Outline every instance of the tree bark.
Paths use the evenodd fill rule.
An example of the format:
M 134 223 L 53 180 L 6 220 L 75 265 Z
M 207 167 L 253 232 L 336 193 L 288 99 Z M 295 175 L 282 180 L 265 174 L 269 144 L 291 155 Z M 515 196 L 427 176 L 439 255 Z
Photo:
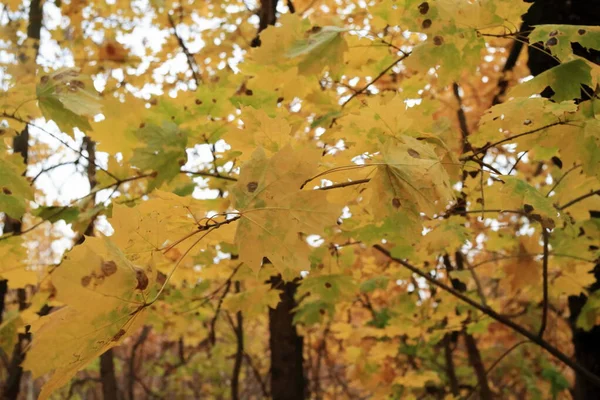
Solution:
M 273 400 L 301 400 L 305 399 L 306 384 L 303 365 L 303 338 L 299 336 L 293 321 L 293 310 L 296 306 L 294 295 L 298 286 L 297 282 L 283 282 L 281 275 L 271 278 L 271 286 L 283 289 L 280 302 L 275 309 L 269 309 L 269 322 L 271 361 L 271 393 Z
M 104 400 L 116 400 L 120 398 L 115 373 L 113 355 L 113 351 L 114 350 L 110 349 L 100 356 L 100 375 L 102 387 L 102 391 Z

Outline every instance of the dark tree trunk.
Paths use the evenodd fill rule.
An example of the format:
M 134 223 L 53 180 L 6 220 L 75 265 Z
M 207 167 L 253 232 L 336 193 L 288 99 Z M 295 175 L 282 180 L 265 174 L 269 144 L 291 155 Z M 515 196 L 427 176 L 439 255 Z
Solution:
M 100 356 L 100 375 L 102 387 L 102 391 L 104 400 L 115 400 L 119 399 L 118 393 L 119 395 L 118 387 L 115 375 L 114 363 L 113 356 L 113 351 L 114 350 L 110 349 Z
M 600 25 L 600 0 L 536 0 L 524 18 L 524 30 L 530 29 L 532 25 L 543 24 Z M 581 294 L 577 296 L 569 296 L 570 323 L 574 334 L 572 339 L 575 351 L 575 358 L 578 363 L 596 375 L 600 377 L 600 327 L 598 326 L 587 332 L 576 327 L 576 321 L 587 300 L 585 295 Z M 530 46 L 528 52 L 528 65 L 532 75 L 536 76 L 557 65 L 557 61 L 537 48 Z M 577 375 L 573 394 L 574 400 L 594 400 L 600 398 L 600 389 L 581 376 Z M 578 44 L 572 44 L 574 53 L 596 63 L 600 63 L 600 52 L 595 50 L 586 50 Z M 596 265 L 594 272 L 596 282 L 589 288 L 591 292 L 600 289 L 600 265 Z M 582 91 L 581 100 L 587 100 L 589 91 Z M 547 90 L 541 94 L 548 97 L 553 93 Z M 591 214 L 595 216 L 596 211 Z
M 275 309 L 269 309 L 269 322 L 271 362 L 271 393 L 273 400 L 305 400 L 306 385 L 303 366 L 303 338 L 299 336 L 293 321 L 293 310 L 296 304 L 294 297 L 298 284 L 294 282 L 283 283 L 280 275 L 271 279 L 271 284 L 282 291 L 280 302 Z

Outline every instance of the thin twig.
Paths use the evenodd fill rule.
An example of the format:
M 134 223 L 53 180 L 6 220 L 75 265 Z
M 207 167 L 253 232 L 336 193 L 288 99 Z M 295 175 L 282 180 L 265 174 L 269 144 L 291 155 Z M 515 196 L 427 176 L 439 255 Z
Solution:
M 564 121 L 557 121 L 559 122 L 552 123 L 532 130 L 520 133 L 490 144 L 486 145 L 478 150 L 474 151 L 474 153 L 465 157 L 462 157 L 459 159 L 463 161 L 468 159 L 469 160 L 473 158 L 474 156 L 479 154 L 484 153 L 489 149 L 514 140 L 524 136 L 530 135 L 558 125 L 564 125 L 568 123 Z
M 227 176 L 218 174 L 219 173 L 214 173 L 202 171 L 194 171 L 182 170 L 181 173 L 189 174 L 199 176 L 213 178 L 221 179 L 231 181 L 238 181 L 238 179 L 234 177 Z
M 117 180 L 117 182 L 105 186 L 89 192 L 85 195 L 72 201 L 64 206 L 60 207 L 58 211 L 48 216 L 47 220 L 55 218 L 59 216 L 64 212 L 69 209 L 69 207 L 78 202 L 95 195 L 101 191 L 119 187 L 121 184 L 144 178 L 150 177 L 154 177 L 154 174 L 144 174 L 136 176 Z M 46 220 L 43 220 L 27 229 L 17 233 L 12 232 L 11 234 L 0 236 L 0 241 L 5 240 L 13 236 L 19 236 L 30 232 L 38 227 L 43 224 Z
M 373 80 L 363 87 L 354 93 L 342 104 L 342 108 L 346 106 L 350 101 L 360 94 L 364 92 L 371 86 L 384 76 L 388 71 L 408 57 L 412 53 L 406 53 L 396 60 L 377 75 Z
M 136 380 L 135 368 L 136 368 L 135 362 L 136 352 L 138 348 L 144 343 L 148 336 L 152 327 L 146 324 L 143 328 L 141 333 L 136 341 L 132 346 L 129 360 L 129 380 L 128 385 L 129 399 L 134 400 L 134 387 Z
M 340 188 L 367 183 L 371 180 L 367 177 L 366 179 L 362 179 L 335 184 L 328 186 L 321 187 L 314 189 L 317 190 L 330 190 Z
M 244 356 L 248 365 L 252 371 L 254 375 L 256 380 L 259 384 L 262 393 L 264 398 L 268 398 L 270 397 L 269 392 L 267 388 L 267 386 L 258 369 L 254 364 L 252 359 L 250 355 L 245 350 L 244 352 Z
M 76 165 L 78 165 L 79 161 L 80 160 L 77 160 L 73 161 L 65 162 L 57 164 L 56 164 L 44 169 L 40 170 L 31 181 L 29 185 L 33 185 L 38 178 L 42 175 L 51 171 L 54 169 L 64 166 L 71 165 L 71 164 Z
M 593 191 L 592 191 L 584 195 L 578 197 L 568 202 L 562 206 L 556 207 L 560 210 L 563 210 L 577 203 L 595 195 L 600 195 L 600 189 L 597 190 Z
M 578 168 L 582 167 L 582 164 L 577 164 L 571 168 L 564 173 L 554 184 L 550 189 L 546 195 L 546 197 L 549 197 L 550 195 L 558 186 L 564 179 L 567 175 Z
M 516 161 L 512 167 L 511 168 L 506 175 L 510 175 L 515 169 L 521 160 L 528 152 L 529 151 L 524 151 L 516 160 Z
M 215 328 L 218 317 L 219 316 L 223 301 L 229 292 L 231 285 L 232 280 L 228 280 L 225 285 L 225 288 L 218 301 L 216 310 L 214 315 L 210 323 L 210 329 L 208 337 L 210 343 L 214 346 L 216 342 L 216 337 Z
M 524 340 L 519 342 L 512 346 L 508 349 L 486 370 L 485 374 L 487 375 L 507 356 L 513 351 L 517 348 L 524 344 L 531 343 L 531 341 L 529 340 Z M 466 400 L 470 399 L 473 394 L 477 391 L 478 387 L 478 385 L 474 386 L 465 398 Z
M 549 233 L 547 229 L 542 226 L 543 250 L 542 273 L 543 271 L 543 294 L 542 315 L 542 319 L 540 329 L 538 334 L 540 338 L 542 338 L 547 324 L 548 307 L 549 303 L 548 284 L 548 270 L 549 248 Z

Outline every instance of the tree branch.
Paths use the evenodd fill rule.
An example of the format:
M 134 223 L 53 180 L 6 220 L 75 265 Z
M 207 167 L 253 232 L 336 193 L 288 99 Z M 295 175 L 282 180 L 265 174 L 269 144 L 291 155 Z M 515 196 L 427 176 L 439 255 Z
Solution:
M 412 53 L 404 53 L 404 55 L 396 60 L 377 75 L 373 80 L 363 87 L 354 93 L 342 104 L 342 108 L 346 106 L 350 101 L 360 94 L 364 92 L 371 86 L 384 76 L 387 72 L 399 63 L 408 57 Z
M 135 367 L 136 369 L 135 362 L 136 352 L 138 348 L 144 343 L 148 336 L 151 330 L 151 326 L 146 325 L 143 328 L 141 333 L 131 349 L 131 352 L 129 360 L 129 372 L 128 391 L 130 400 L 134 400 L 134 387 L 136 380 Z
M 204 177 L 221 179 L 231 181 L 238 181 L 238 179 L 237 178 L 224 175 L 221 175 L 217 173 L 214 173 L 202 171 L 194 171 L 182 170 L 179 172 Z
M 467 152 L 471 148 L 468 140 L 469 131 L 465 113 L 463 107 L 462 103 L 462 99 L 460 95 L 460 88 L 458 83 L 454 82 L 452 87 L 453 89 L 453 93 L 458 103 L 457 115 L 461 132 L 462 140 L 463 144 L 462 149 L 463 153 Z
M 566 365 L 595 385 L 600 389 L 600 378 L 581 365 L 574 361 L 565 354 L 549 343 L 535 334 L 529 331 L 520 325 L 503 316 L 490 308 L 484 306 L 432 277 L 415 266 L 401 259 L 396 258 L 391 255 L 389 251 L 380 245 L 375 245 L 374 248 L 388 257 L 392 260 L 402 265 L 434 286 L 441 289 L 485 314 L 516 332 L 524 336 L 558 359 Z
M 239 400 L 239 382 L 244 353 L 244 342 L 243 319 L 242 311 L 237 311 L 236 315 L 237 325 L 234 325 L 234 331 L 236 336 L 237 344 L 231 383 L 231 396 L 232 400 Z M 240 293 L 241 289 L 241 285 L 239 281 L 235 281 L 235 287 L 236 293 Z
M 196 69 L 198 68 L 195 60 L 193 56 L 190 52 L 182 38 L 181 38 L 177 32 L 177 28 L 172 16 L 169 14 L 167 14 L 168 20 L 173 30 L 173 33 L 179 45 L 183 52 L 186 57 L 188 65 L 191 71 L 197 88 L 203 80 L 199 75 Z
M 600 195 L 600 189 L 597 190 L 593 191 L 592 191 L 584 195 L 578 197 L 568 202 L 562 206 L 556 207 L 560 210 L 563 210 L 577 203 L 595 195 Z
M 459 160 L 471 160 L 474 156 L 479 154 L 484 153 L 489 149 L 500 145 L 505 143 L 510 142 L 521 137 L 536 133 L 555 126 L 568 124 L 564 121 L 559 121 L 535 129 L 518 134 L 509 137 L 501 140 L 494 143 L 488 144 L 478 150 L 474 151 L 473 154 L 466 156 L 461 156 Z

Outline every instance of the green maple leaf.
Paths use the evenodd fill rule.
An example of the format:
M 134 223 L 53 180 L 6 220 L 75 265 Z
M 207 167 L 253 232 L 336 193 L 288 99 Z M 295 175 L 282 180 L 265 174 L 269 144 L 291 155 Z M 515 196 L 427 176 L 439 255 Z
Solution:
M 586 60 L 579 58 L 570 61 L 565 62 L 542 73 L 531 80 L 517 86 L 509 92 L 509 96 L 528 96 L 532 94 L 541 93 L 546 87 L 550 87 L 554 93 L 552 99 L 559 102 L 581 97 L 581 85 L 592 86 L 592 68 Z
M 33 191 L 28 181 L 23 176 L 23 172 L 26 167 L 22 160 L 21 156 L 17 154 L 13 154 L 0 158 L 0 210 L 13 218 L 21 218 L 26 210 L 27 200 L 33 200 Z M 0 151 L 4 149 L 0 143 Z
M 72 130 L 76 127 L 84 131 L 92 129 L 88 120 L 101 112 L 101 105 L 99 97 L 90 78 L 81 74 L 77 68 L 65 68 L 48 75 L 42 76 L 36 90 L 39 106 L 44 116 L 56 122 L 59 127 L 66 132 L 72 134 Z
M 176 124 L 164 121 L 162 125 L 149 124 L 141 128 L 136 132 L 136 136 L 141 143 L 145 143 L 145 147 L 136 148 L 130 161 L 134 165 L 143 170 L 149 170 L 157 172 L 156 178 L 150 184 L 151 188 L 159 187 L 163 183 L 169 181 L 179 174 L 182 165 L 184 165 L 187 159 L 186 149 L 187 141 L 187 132 L 180 130 Z

